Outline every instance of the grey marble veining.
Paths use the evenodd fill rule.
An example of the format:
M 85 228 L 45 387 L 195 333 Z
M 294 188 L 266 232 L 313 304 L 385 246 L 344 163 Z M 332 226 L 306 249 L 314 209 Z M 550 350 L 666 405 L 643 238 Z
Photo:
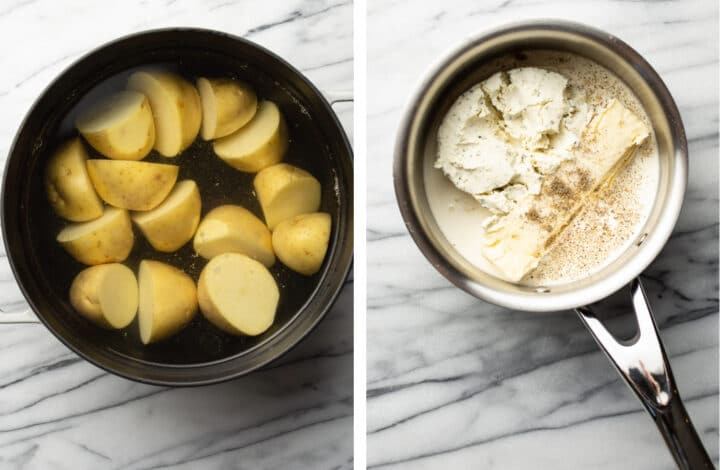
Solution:
M 368 341 L 368 417 L 367 456 L 369 468 L 406 469 L 480 468 L 485 469 L 673 469 L 674 465 L 652 421 L 607 361 L 572 312 L 538 315 L 512 311 L 481 302 L 454 287 L 430 266 L 409 237 L 396 206 L 392 183 L 392 151 L 398 122 L 411 92 L 430 65 L 465 39 L 498 24 L 526 19 L 561 18 L 587 23 L 619 36 L 641 52 L 664 78 L 680 109 L 690 144 L 689 186 L 684 208 L 672 239 L 643 277 L 680 390 L 701 437 L 716 463 L 718 456 L 718 8 L 717 1 L 535 1 L 531 0 L 418 2 L 406 0 L 368 0 L 368 176 Z M 610 322 L 613 327 L 623 328 L 626 316 L 616 314 Z
M 272 367 L 226 384 L 190 389 L 172 389 L 142 385 L 110 375 L 78 358 L 40 325 L 0 325 L 0 468 L 37 469 L 144 469 L 155 468 L 352 469 L 353 427 L 352 283 L 350 279 L 333 309 L 314 333 Z M 221 30 L 247 37 L 280 54 L 305 73 L 323 92 L 352 90 L 352 3 L 348 1 L 269 1 L 135 0 L 119 2 L 28 0 L 0 1 L 0 155 L 4 160 L 21 120 L 43 88 L 69 64 L 87 51 L 119 36 L 146 29 L 173 26 L 195 26 Z M 0 311 L 15 312 L 26 308 L 3 253 L 0 262 Z M 352 128 L 352 106 L 344 104 L 335 108 L 350 135 Z

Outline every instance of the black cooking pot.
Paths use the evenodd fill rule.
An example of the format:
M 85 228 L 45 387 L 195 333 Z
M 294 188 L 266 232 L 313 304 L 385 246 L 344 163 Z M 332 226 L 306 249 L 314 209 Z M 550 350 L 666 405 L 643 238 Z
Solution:
M 343 285 L 351 265 L 353 245 L 353 191 L 352 150 L 339 121 L 323 95 L 301 73 L 275 54 L 245 39 L 209 30 L 177 28 L 136 33 L 102 46 L 74 63 L 50 84 L 28 113 L 18 132 L 7 160 L 2 191 L 2 228 L 6 250 L 14 275 L 31 308 L 52 333 L 80 356 L 110 372 L 141 382 L 165 385 L 198 385 L 222 381 L 251 372 L 282 355 L 313 329 L 330 308 Z M 44 193 L 42 179 L 45 163 L 60 142 L 76 134 L 71 125 L 79 102 L 110 89 L 122 88 L 131 70 L 150 65 L 168 67 L 190 78 L 201 75 L 235 77 L 251 84 L 260 97 L 277 102 L 288 124 L 291 143 L 285 161 L 305 168 L 320 180 L 323 190 L 321 210 L 331 214 L 333 222 L 330 244 L 322 270 L 308 279 L 292 272 L 278 263 L 271 269 L 280 286 L 281 298 L 273 328 L 258 337 L 234 337 L 221 332 L 198 314 L 191 324 L 174 338 L 146 347 L 139 341 L 135 322 L 123 332 L 100 330 L 73 311 L 68 299 L 68 290 L 74 276 L 83 268 L 58 246 L 54 237 L 65 223 L 53 214 Z M 180 179 L 191 177 L 198 182 L 203 199 L 203 214 L 221 203 L 239 203 L 261 216 L 252 188 L 252 176 L 230 168 L 214 155 L 211 144 L 198 140 L 171 163 L 180 164 Z M 190 243 L 174 254 L 155 254 L 138 232 L 134 249 L 126 262 L 135 270 L 141 258 L 150 257 L 181 267 L 196 279 L 205 262 L 195 256 Z M 163 161 L 153 151 L 148 161 Z

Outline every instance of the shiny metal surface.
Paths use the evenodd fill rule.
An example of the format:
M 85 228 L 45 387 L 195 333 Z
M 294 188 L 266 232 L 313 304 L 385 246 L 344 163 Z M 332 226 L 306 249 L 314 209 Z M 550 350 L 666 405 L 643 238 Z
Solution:
M 656 72 L 637 52 L 615 37 L 586 26 L 567 22 L 542 21 L 516 24 L 480 36 L 452 52 L 434 66 L 411 99 L 399 131 L 395 150 L 394 173 L 396 196 L 408 230 L 425 256 L 447 279 L 471 294 L 490 302 L 510 308 L 529 311 L 553 311 L 569 309 L 595 302 L 608 296 L 627 284 L 648 266 L 660 251 L 671 234 L 681 208 L 687 180 L 687 143 L 679 113 L 669 92 Z M 503 281 L 485 273 L 465 260 L 449 243 L 437 225 L 428 204 L 422 168 L 426 158 L 434 158 L 437 126 L 452 102 L 473 84 L 497 71 L 492 68 L 491 59 L 508 53 L 533 49 L 547 49 L 571 52 L 588 58 L 606 67 L 620 77 L 635 93 L 651 119 L 657 140 L 660 164 L 659 190 L 645 226 L 636 235 L 637 241 L 606 268 L 581 281 L 539 289 Z
M 636 336 L 628 341 L 618 341 L 602 324 L 589 307 L 580 307 L 576 311 L 581 319 L 622 377 L 641 401 L 656 423 L 680 469 L 684 470 L 707 469 L 714 468 L 682 403 L 665 353 L 641 281 L 637 279 L 631 283 L 632 304 L 638 324 Z
M 638 276 L 657 256 L 670 236 L 680 213 L 687 182 L 688 155 L 686 138 L 678 110 L 664 83 L 648 63 L 634 50 L 614 36 L 583 25 L 561 21 L 537 21 L 510 25 L 471 40 L 445 57 L 433 67 L 412 98 L 400 127 L 395 149 L 394 174 L 396 197 L 408 230 L 422 252 L 436 269 L 454 284 L 476 297 L 509 308 L 536 312 L 575 309 L 596 340 L 651 415 L 681 470 L 714 468 L 682 404 L 661 342 Z M 583 280 L 550 287 L 530 287 L 503 281 L 485 273 L 465 260 L 447 241 L 433 217 L 427 198 L 422 168 L 426 159 L 435 157 L 435 136 L 441 119 L 454 100 L 472 85 L 494 73 L 491 59 L 510 53 L 534 49 L 547 49 L 575 53 L 601 64 L 621 78 L 637 96 L 651 120 L 657 139 L 660 169 L 658 192 L 646 223 L 636 235 L 635 243 L 603 270 Z M 633 306 L 639 327 L 636 337 L 627 344 L 617 341 L 586 306 L 609 296 L 631 282 Z

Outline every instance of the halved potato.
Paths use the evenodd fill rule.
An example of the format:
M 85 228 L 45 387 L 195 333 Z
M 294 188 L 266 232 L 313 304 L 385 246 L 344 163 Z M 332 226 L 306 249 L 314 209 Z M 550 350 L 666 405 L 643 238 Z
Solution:
M 139 322 L 141 339 L 144 344 L 148 344 L 162 340 L 178 332 L 190 322 L 197 310 L 197 302 L 196 287 L 192 278 L 179 269 L 161 262 L 148 260 L 144 260 L 140 263 L 139 274 Z
M 150 210 L 155 208 L 164 200 L 175 184 L 179 169 L 174 165 L 132 161 L 93 159 L 87 161 L 87 170 L 94 187 L 97 192 L 104 201 L 115 207 L 132 210 Z
M 123 209 L 108 207 L 100 218 L 88 222 L 69 224 L 57 236 L 57 240 L 70 255 L 78 261 L 87 265 L 92 265 L 122 261 L 126 259 L 130 252 L 134 243 L 134 238 L 130 218 L 127 211 Z
M 258 173 L 254 180 L 254 185 L 258 199 L 262 208 L 267 225 L 272 231 L 282 221 L 300 214 L 316 212 L 320 208 L 321 196 L 321 186 L 318 180 L 304 170 L 288 164 L 278 164 L 267 168 Z
M 46 192 L 50 203 L 57 215 L 71 221 L 80 222 L 99 218 L 103 213 L 103 205 L 93 187 L 86 168 L 87 154 L 83 145 L 79 138 L 73 138 L 60 146 L 49 160 L 45 168 L 44 181 Z
M 144 94 L 149 99 L 152 110 L 156 135 L 154 147 L 160 154 L 166 157 L 174 157 L 191 144 L 199 132 L 202 116 L 200 100 L 198 93 L 194 86 L 179 75 L 159 70 L 146 70 L 133 73 L 130 77 L 128 83 L 128 88 Z
M 192 239 L 200 221 L 201 205 L 200 194 L 196 183 L 191 180 L 185 180 L 176 184 L 172 191 L 164 201 L 153 210 L 144 212 L 135 212 L 132 216 L 133 221 L 137 224 L 150 244 L 158 251 L 167 252 L 174 252 Z
M 138 308 L 138 285 L 134 272 L 124 265 L 117 263 L 112 263 L 89 267 L 79 273 L 75 278 L 71 286 L 69 295 L 71 303 L 78 313 L 99 326 L 106 328 L 123 328 L 130 324 L 134 318 Z
M 268 267 L 273 265 L 275 261 L 270 232 L 263 222 L 248 210 L 240 206 L 232 205 L 224 205 L 211 210 L 202 220 L 197 230 L 194 240 L 194 248 L 196 252 L 205 258 L 210 259 L 221 254 L 231 252 L 244 254 L 258 261 Z
M 304 275 L 312 275 L 319 271 L 327 251 L 331 228 L 331 216 L 326 213 L 312 213 L 299 215 L 278 224 L 273 232 L 272 237 L 273 248 L 280 261 L 294 271 Z
M 270 272 L 260 263 L 244 255 L 235 253 L 227 253 L 211 259 L 201 273 L 198 284 L 198 301 L 201 311 L 208 320 L 219 328 L 231 334 L 255 336 L 265 332 L 273 323 L 279 299 L 279 291 L 277 283 Z
M 202 106 L 202 115 L 201 136 L 205 141 L 226 136 L 238 130 L 250 121 L 257 112 L 257 98 L 253 89 L 245 83 L 230 79 L 217 79 L 199 78 L 196 83 L 200 95 Z
M 228 164 L 241 171 L 248 172 L 256 172 L 281 161 L 288 147 L 288 133 L 284 118 L 275 104 L 269 101 L 262 101 L 259 106 L 257 112 L 251 121 L 235 132 L 214 142 L 215 153 Z
M 111 95 L 96 103 L 79 116 L 76 122 L 76 127 L 80 133 L 92 147 L 106 157 L 122 160 L 142 160 L 151 150 L 155 142 L 155 128 L 153 120 L 153 116 L 148 99 L 141 93 L 125 90 Z

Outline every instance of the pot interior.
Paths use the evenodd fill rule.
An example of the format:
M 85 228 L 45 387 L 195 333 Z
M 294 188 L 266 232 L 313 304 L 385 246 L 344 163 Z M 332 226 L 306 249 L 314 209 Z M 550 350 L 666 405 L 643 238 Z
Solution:
M 275 358 L 304 336 L 328 309 L 344 281 L 352 251 L 352 175 L 349 146 L 340 125 L 324 99 L 306 79 L 279 58 L 250 43 L 217 33 L 195 30 L 168 30 L 132 36 L 94 51 L 64 72 L 36 103 L 19 132 L 7 167 L 4 191 L 4 231 L 13 266 L 27 298 L 42 321 L 67 344 L 87 358 L 113 371 L 141 380 L 178 383 L 225 378 L 245 372 Z M 273 327 L 258 337 L 240 337 L 226 334 L 205 320 L 200 311 L 186 328 L 168 340 L 146 346 L 140 342 L 137 319 L 123 331 L 104 331 L 76 315 L 67 298 L 72 278 L 85 267 L 73 259 L 55 242 L 55 236 L 66 223 L 54 214 L 48 203 L 42 183 L 45 163 L 58 144 L 77 134 L 73 126 L 78 109 L 109 92 L 123 89 L 130 72 L 148 66 L 171 70 L 194 82 L 199 76 L 236 78 L 251 84 L 260 99 L 274 100 L 286 118 L 291 142 L 284 161 L 310 171 L 322 184 L 322 211 L 329 213 L 333 221 L 330 245 L 322 270 L 313 276 L 302 276 L 284 267 L 279 261 L 270 269 L 280 288 L 280 299 Z M 178 180 L 193 179 L 199 185 L 202 201 L 202 215 L 222 204 L 239 204 L 263 219 L 252 185 L 254 174 L 242 173 L 228 166 L 214 154 L 211 143 L 199 138 L 176 158 L 166 159 L 153 150 L 145 161 L 180 165 Z M 135 246 L 125 263 L 136 272 L 141 259 L 156 259 L 180 268 L 196 280 L 207 261 L 195 254 L 190 242 L 174 253 L 155 252 L 135 226 Z M 211 368 L 232 358 L 237 360 L 232 364 Z M 91 158 L 100 154 L 86 145 Z
M 684 135 L 677 111 L 667 90 L 650 66 L 630 48 L 618 40 L 580 25 L 560 23 L 554 24 L 529 23 L 506 28 L 482 37 L 457 51 L 436 67 L 420 89 L 414 106 L 408 114 L 398 142 L 397 190 L 399 194 L 406 193 L 410 203 L 403 213 L 420 248 L 439 270 L 454 283 L 476 296 L 511 308 L 535 311 L 551 311 L 577 307 L 606 297 L 638 275 L 654 258 L 667 240 L 677 218 L 685 187 L 687 156 Z M 449 243 L 432 214 L 428 201 L 424 170 L 436 157 L 436 134 L 442 118 L 459 95 L 497 71 L 527 64 L 527 56 L 538 50 L 570 53 L 592 60 L 612 72 L 632 90 L 651 120 L 657 142 L 660 168 L 657 193 L 652 207 L 645 211 L 646 217 L 627 247 L 614 261 L 584 279 L 547 286 L 529 286 L 507 282 L 488 274 L 469 262 Z

